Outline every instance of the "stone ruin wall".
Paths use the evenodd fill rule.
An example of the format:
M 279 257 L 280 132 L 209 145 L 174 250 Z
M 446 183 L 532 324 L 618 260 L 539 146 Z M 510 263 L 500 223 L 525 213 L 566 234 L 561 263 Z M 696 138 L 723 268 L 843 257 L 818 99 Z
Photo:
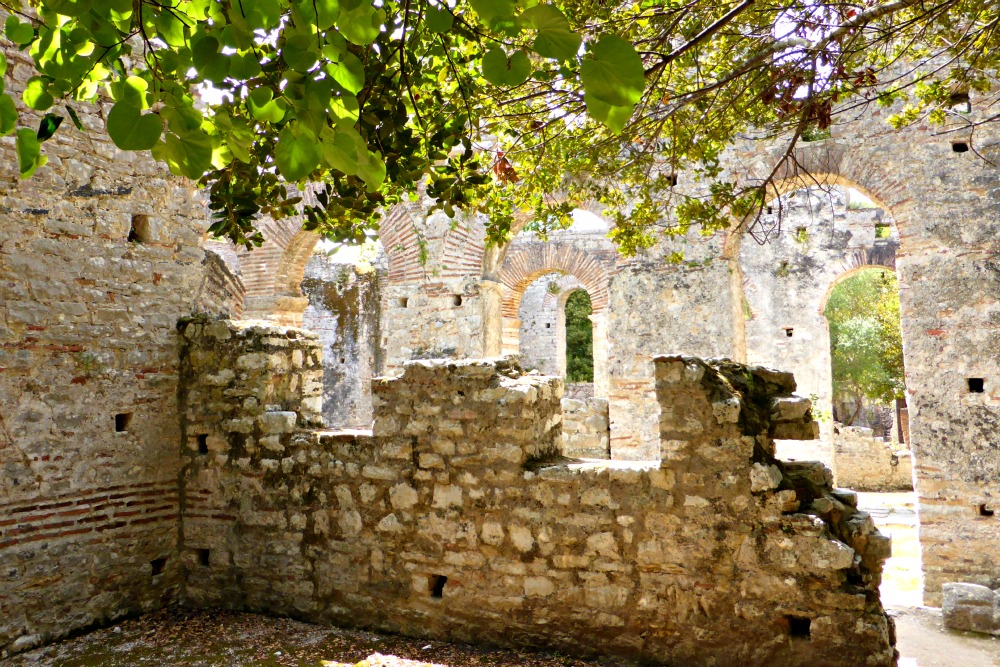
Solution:
M 781 225 L 762 244 L 745 237 L 739 256 L 745 299 L 743 309 L 748 363 L 762 364 L 793 372 L 802 395 L 816 397 L 816 408 L 821 417 L 821 438 L 827 449 L 821 456 L 826 463 L 832 460 L 833 435 L 831 354 L 828 322 L 823 312 L 831 290 L 836 283 L 862 269 L 879 267 L 894 270 L 899 238 L 891 219 L 880 209 L 853 209 L 849 191 L 841 187 L 803 189 L 789 193 L 771 204 L 774 223 Z M 888 238 L 876 238 L 876 225 L 887 225 Z M 796 452 L 792 443 L 785 451 Z
M 837 485 L 860 491 L 908 491 L 913 489 L 912 466 L 912 452 L 904 447 L 873 436 L 871 429 L 838 425 L 833 436 L 833 446 L 832 469 Z
M 303 327 L 319 335 L 323 345 L 323 416 L 326 426 L 334 428 L 370 428 L 372 416 L 371 380 L 381 374 L 382 362 L 380 316 L 381 293 L 385 272 L 366 263 L 357 266 L 333 262 L 327 254 L 316 252 L 306 266 L 302 289 L 309 302 L 303 315 Z
M 877 588 L 888 545 L 850 494 L 831 491 L 828 472 L 812 464 L 785 464 L 770 458 L 771 436 L 813 431 L 806 401 L 788 396 L 794 385 L 790 375 L 729 365 L 714 367 L 686 357 L 657 358 L 663 462 L 578 464 L 560 459 L 560 379 L 523 374 L 501 361 L 417 362 L 376 384 L 374 432 L 310 431 L 317 412 L 320 343 L 313 335 L 293 330 L 196 319 L 182 325 L 186 454 L 182 551 L 186 604 L 261 611 L 442 639 L 537 646 L 688 664 L 894 665 L 892 625 L 878 602 Z M 277 385 L 268 369 L 284 371 Z M 195 449 L 203 435 L 208 453 Z
M 611 459 L 610 438 L 609 404 L 607 399 L 591 397 L 587 398 L 571 398 L 564 395 L 561 400 L 562 420 L 562 450 L 567 456 L 584 458 Z
M 240 280 L 199 246 L 209 219 L 193 185 L 145 157 L 117 150 L 102 130 L 110 104 L 94 107 L 73 104 L 86 131 L 80 132 L 68 121 L 44 147 L 49 160 L 28 182 L 19 180 L 14 137 L 0 138 L 0 564 L 0 655 L 33 646 L 95 623 L 158 608 L 177 597 L 182 578 L 176 560 L 179 503 L 177 319 L 197 310 L 239 315 Z M 9 67 L 5 81 L 19 105 L 24 82 L 33 74 L 26 54 L 5 47 Z M 39 113 L 24 121 L 35 128 Z M 132 226 L 140 238 L 127 241 Z
M 481 280 L 485 231 L 481 221 L 473 217 L 461 217 L 454 220 L 439 212 L 428 215 L 429 202 L 422 200 L 414 204 L 396 207 L 380 225 L 380 238 L 388 258 L 388 277 L 381 291 L 381 343 L 385 373 L 399 373 L 406 362 L 415 359 L 485 357 L 484 337 L 485 319 Z

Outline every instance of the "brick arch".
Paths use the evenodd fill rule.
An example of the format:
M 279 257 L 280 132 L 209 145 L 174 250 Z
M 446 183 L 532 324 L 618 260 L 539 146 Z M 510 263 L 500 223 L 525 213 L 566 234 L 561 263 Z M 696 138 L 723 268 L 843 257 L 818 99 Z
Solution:
M 432 273 L 436 279 L 462 278 L 468 276 L 479 276 L 482 270 L 486 239 L 485 225 L 477 216 L 463 215 L 454 220 L 446 217 L 443 213 L 428 215 L 428 211 L 417 204 L 397 204 L 379 222 L 379 237 L 386 252 L 388 263 L 388 278 L 391 284 L 396 284 L 419 280 Z M 422 245 L 428 249 L 427 262 L 422 259 Z
M 799 189 L 818 186 L 839 186 L 859 191 L 888 213 L 900 233 L 903 246 L 915 202 L 907 184 L 901 176 L 887 170 L 861 148 L 844 144 L 835 138 L 797 145 L 793 155 L 794 159 L 787 161 L 775 171 L 780 154 L 764 154 L 756 150 L 739 151 L 735 157 L 734 174 L 743 185 L 761 182 L 773 173 L 773 180 L 768 189 L 768 201 Z M 727 237 L 725 256 L 734 259 L 738 257 L 740 246 L 745 235 L 742 221 L 735 221 Z
M 591 297 L 592 309 L 595 314 L 605 311 L 609 302 L 609 284 L 612 274 L 604 264 L 592 254 L 575 247 L 569 242 L 553 242 L 545 244 L 535 243 L 521 245 L 514 244 L 510 247 L 501 269 L 500 280 L 504 287 L 505 294 L 500 312 L 504 318 L 517 319 L 521 299 L 529 285 L 543 275 L 554 272 L 574 276 Z
M 247 319 L 265 319 L 289 326 L 301 326 L 307 300 L 302 294 L 300 286 L 308 260 L 321 237 L 314 232 L 302 230 L 302 220 L 297 216 L 276 221 L 269 220 L 258 222 L 258 228 L 266 240 L 262 246 L 251 251 L 240 249 L 238 253 L 242 280 L 246 288 L 243 317 Z

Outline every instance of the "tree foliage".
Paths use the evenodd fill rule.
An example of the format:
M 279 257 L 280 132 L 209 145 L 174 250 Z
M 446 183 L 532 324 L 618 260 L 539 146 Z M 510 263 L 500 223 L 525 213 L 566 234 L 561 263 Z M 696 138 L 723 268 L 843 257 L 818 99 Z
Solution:
M 625 252 L 651 245 L 659 232 L 683 233 L 696 224 L 708 233 L 763 208 L 768 182 L 737 184 L 720 170 L 719 154 L 737 134 L 753 128 L 762 135 L 788 133 L 787 146 L 827 129 L 837 111 L 854 112 L 858 104 L 909 101 L 892 122 L 945 121 L 956 89 L 986 91 L 999 60 L 996 3 L 948 0 L 929 5 L 916 0 L 804 2 L 788 0 L 606 2 L 597 0 L 107 0 L 0 0 L 7 12 L 3 37 L 29 53 L 38 71 L 20 95 L 26 107 L 45 114 L 40 127 L 18 115 L 10 94 L 0 90 L 0 135 L 15 133 L 21 174 L 27 178 L 45 162 L 44 143 L 67 117 L 82 131 L 74 105 L 108 95 L 114 104 L 106 119 L 108 134 L 121 149 L 150 152 L 174 171 L 211 187 L 212 232 L 249 246 L 262 240 L 252 224 L 256 216 L 302 214 L 306 226 L 335 239 L 359 240 L 379 219 L 380 211 L 422 186 L 450 214 L 457 208 L 489 214 L 489 240 L 506 240 L 517 216 L 529 217 L 540 231 L 568 223 L 571 207 L 584 200 L 599 200 L 617 224 L 611 234 Z M 683 168 L 702 184 L 697 194 L 673 194 L 674 175 Z M 902 62 L 929 62 L 946 55 L 951 68 L 910 71 Z
M 593 382 L 594 378 L 593 359 L 593 325 L 589 318 L 592 312 L 591 300 L 587 292 L 583 290 L 576 290 L 569 295 L 565 307 L 566 353 L 566 374 L 568 382 Z
M 895 274 L 889 270 L 872 269 L 859 272 L 835 286 L 831 293 L 824 311 L 830 326 L 830 333 L 834 396 L 841 400 L 851 400 L 860 405 L 861 397 L 882 404 L 904 396 L 904 374 L 898 286 Z

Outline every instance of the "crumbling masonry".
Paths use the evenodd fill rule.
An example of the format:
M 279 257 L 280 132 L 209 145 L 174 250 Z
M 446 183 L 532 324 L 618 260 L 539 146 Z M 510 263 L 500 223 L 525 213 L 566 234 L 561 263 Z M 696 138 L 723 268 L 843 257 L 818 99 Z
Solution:
M 875 591 L 887 545 L 819 466 L 773 462 L 770 438 L 797 435 L 811 423 L 804 402 L 788 399 L 775 417 L 770 401 L 789 398 L 790 378 L 663 353 L 748 359 L 755 335 L 744 316 L 744 293 L 761 280 L 739 261 L 749 249 L 739 232 L 665 242 L 633 258 L 622 258 L 597 226 L 560 232 L 547 241 L 521 233 L 503 248 L 485 247 L 482 219 L 430 215 L 421 201 L 391 210 L 380 231 L 387 266 L 353 279 L 314 264 L 302 290 L 317 238 L 292 220 L 260 222 L 269 242 L 248 254 L 205 239 L 208 217 L 197 189 L 147 159 L 118 151 L 102 132 L 108 105 L 77 109 L 86 132 L 67 127 L 45 145 L 50 161 L 29 181 L 18 180 L 13 140 L 0 138 L 0 654 L 17 652 L 97 623 L 174 604 L 230 606 L 437 636 L 577 648 L 645 659 L 790 664 L 892 664 L 892 632 Z M 952 150 L 964 137 L 916 127 L 894 132 L 875 109 L 833 129 L 832 138 L 800 147 L 797 158 L 821 184 L 853 187 L 869 195 L 896 224 L 907 383 L 928 603 L 938 603 L 944 582 L 966 582 L 1000 589 L 997 521 L 1000 289 L 1000 172 L 968 151 Z M 559 405 L 560 381 L 469 358 L 495 357 L 522 348 L 521 302 L 534 280 L 554 272 L 573 276 L 592 298 L 595 367 L 593 409 Z M 559 460 L 562 425 L 602 416 L 605 404 L 607 427 L 591 422 L 611 460 L 587 465 Z M 727 173 L 744 181 L 770 172 L 777 145 L 748 138 L 726 155 Z M 33 75 L 24 53 L 5 49 L 13 94 Z M 323 416 L 339 426 L 376 426 L 373 433 L 321 432 Z M 995 128 L 977 129 L 977 142 L 994 162 Z M 781 173 L 782 192 L 813 184 L 797 173 Z M 392 611 L 370 612 L 370 600 L 392 601 Z M 307 322 L 317 333 L 274 327 Z M 391 375 L 371 388 L 361 377 Z M 185 319 L 197 312 L 227 319 Z M 683 248 L 683 262 L 663 261 Z M 695 187 L 680 173 L 677 188 Z

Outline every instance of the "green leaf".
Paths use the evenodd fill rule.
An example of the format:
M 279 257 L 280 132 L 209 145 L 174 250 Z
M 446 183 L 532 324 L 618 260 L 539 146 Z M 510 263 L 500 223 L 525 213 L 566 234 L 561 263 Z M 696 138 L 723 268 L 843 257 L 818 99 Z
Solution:
M 338 128 L 332 139 L 327 135 L 323 135 L 322 147 L 323 159 L 327 166 L 348 175 L 356 175 L 359 165 L 359 151 L 366 151 L 367 148 L 357 131 L 352 128 Z
M 16 147 L 18 158 L 20 175 L 22 179 L 27 179 L 31 177 L 37 169 L 47 163 L 47 157 L 40 154 L 40 143 L 35 132 L 28 128 L 23 128 L 17 131 L 16 138 Z
M 259 75 L 261 71 L 261 67 L 257 57 L 252 51 L 242 55 L 232 55 L 228 76 L 241 81 L 245 81 L 253 78 Z
M 124 102 L 118 102 L 112 108 L 108 115 L 106 126 L 109 135 L 117 147 L 123 150 L 129 150 L 138 151 L 151 149 L 157 142 L 162 132 L 162 121 L 159 115 L 153 114 L 142 114 L 136 107 Z
M 331 99 L 329 114 L 335 121 L 338 126 L 346 125 L 348 127 L 353 127 L 359 118 L 360 110 L 358 101 L 356 97 L 352 95 L 343 95 Z
M 582 41 L 582 37 L 571 30 L 568 21 L 559 9 L 551 5 L 538 5 L 526 10 L 518 17 L 519 24 L 523 27 L 536 29 L 537 33 L 533 45 L 533 50 L 543 57 L 556 59 L 561 61 L 570 60 L 576 56 Z
M 65 108 L 75 127 L 80 131 L 86 131 L 78 115 L 74 109 L 66 104 Z
M 83 15 L 90 11 L 93 1 L 91 0 L 47 0 L 45 4 L 46 8 L 56 12 L 58 14 L 75 18 Z
M 271 30 L 277 26 L 281 18 L 282 7 L 278 0 L 238 0 L 232 3 L 233 8 L 230 12 L 237 11 L 242 7 L 246 22 L 251 31 L 260 29 Z
M 221 82 L 228 73 L 230 57 L 219 54 L 220 43 L 214 36 L 205 36 L 192 44 L 192 63 L 200 76 L 210 81 Z
M 325 32 L 335 24 L 340 13 L 341 7 L 338 0 L 301 0 L 298 6 L 300 11 L 304 14 L 307 20 L 311 20 L 315 19 L 315 25 L 320 32 Z
M 126 78 L 126 79 L 114 82 L 111 86 L 112 93 L 116 101 L 125 103 L 135 107 L 140 110 L 148 108 L 146 97 L 146 92 L 148 88 L 148 83 L 143 79 L 134 75 Z
M 166 133 L 164 144 L 157 144 L 163 148 L 153 154 L 167 162 L 172 172 L 182 175 L 193 180 L 199 179 L 211 166 L 213 147 L 210 136 L 200 129 L 181 135 Z
M 428 30 L 437 33 L 445 33 L 450 30 L 454 22 L 454 18 L 451 12 L 446 9 L 441 9 L 434 7 L 428 7 L 425 11 L 425 24 Z
M 513 53 L 509 58 L 500 47 L 496 47 L 485 54 L 482 61 L 482 69 L 484 77 L 492 84 L 506 87 L 519 85 L 527 79 L 531 71 L 530 61 L 524 53 L 520 51 Z
M 9 15 L 5 21 L 4 32 L 8 39 L 17 45 L 24 45 L 29 43 L 35 39 L 35 32 L 32 26 L 27 23 L 21 23 L 17 17 L 13 15 Z
M 584 97 L 588 112 L 591 116 L 608 127 L 615 135 L 620 134 L 630 119 L 635 107 L 634 105 L 626 106 L 615 106 L 609 105 L 595 98 L 592 94 L 586 93 Z
M 470 0 L 470 4 L 480 17 L 483 23 L 489 26 L 493 23 L 494 19 L 510 17 L 514 13 L 515 4 L 515 0 Z
M 363 63 L 353 53 L 345 52 L 338 63 L 331 63 L 327 65 L 326 70 L 331 76 L 343 89 L 352 94 L 356 94 L 363 89 L 365 81 L 365 75 Z
M 359 161 L 358 176 L 365 181 L 367 192 L 375 192 L 384 182 L 387 172 L 386 165 L 380 156 L 366 149 L 364 159 Z
M 22 99 L 28 107 L 38 110 L 45 110 L 52 106 L 54 101 L 52 95 L 47 92 L 47 81 L 40 77 L 36 76 L 29 79 L 22 94 Z
M 283 100 L 274 100 L 272 90 L 268 88 L 258 88 L 250 93 L 248 100 L 248 105 L 252 116 L 258 120 L 267 122 L 276 123 L 281 121 L 285 114 L 286 109 L 286 105 Z
M 280 132 L 274 155 L 275 162 L 279 172 L 287 181 L 299 181 L 310 173 L 318 166 L 321 156 L 321 147 L 315 135 L 305 130 L 300 124 L 293 122 L 286 125 Z
M 645 77 L 642 61 L 630 42 L 613 35 L 605 35 L 591 47 L 591 54 L 595 57 L 583 61 L 580 71 L 580 76 L 586 93 L 608 105 L 622 107 L 634 105 L 641 99 L 645 84 Z
M 307 73 L 315 64 L 319 56 L 315 36 L 307 33 L 294 33 L 287 37 L 282 48 L 282 57 L 290 68 L 298 72 Z
M 18 116 L 14 101 L 8 94 L 0 94 L 0 136 L 8 136 L 15 128 Z
M 367 45 L 374 41 L 380 33 L 385 17 L 385 10 L 377 9 L 369 3 L 365 3 L 354 9 L 347 10 L 342 6 L 337 22 L 337 27 L 340 32 L 348 41 L 361 46 Z
M 44 116 L 39 125 L 36 136 L 40 142 L 44 142 L 53 136 L 64 118 L 55 114 L 49 113 Z
M 164 8 L 160 13 L 156 20 L 156 29 L 160 38 L 170 46 L 177 47 L 184 46 L 186 42 L 185 28 L 185 24 L 175 16 L 173 12 Z
M 5 55 L 0 51 L 0 78 L 6 73 L 7 67 L 7 59 Z

